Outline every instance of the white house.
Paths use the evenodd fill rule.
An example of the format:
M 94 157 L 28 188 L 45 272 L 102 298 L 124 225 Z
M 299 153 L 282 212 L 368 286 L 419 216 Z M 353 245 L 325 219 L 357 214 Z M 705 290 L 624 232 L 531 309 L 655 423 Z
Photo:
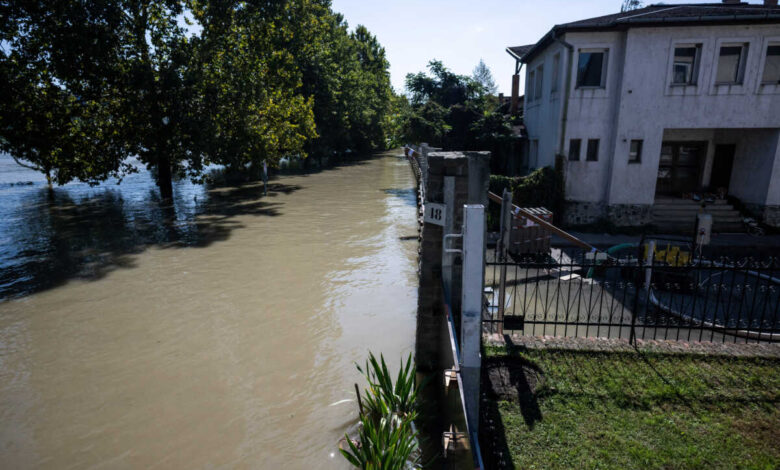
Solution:
M 529 142 L 527 165 L 531 168 L 554 165 L 556 155 L 562 155 L 566 185 L 566 222 L 588 223 L 605 216 L 621 226 L 663 221 L 668 215 L 657 208 L 670 208 L 684 196 L 725 190 L 770 225 L 780 226 L 780 11 L 776 1 L 767 0 L 763 5 L 725 1 L 719 4 L 652 5 L 641 9 L 554 26 L 538 43 L 506 49 L 517 60 L 516 70 L 526 65 L 524 116 Z M 723 219 L 733 225 L 738 219 Z

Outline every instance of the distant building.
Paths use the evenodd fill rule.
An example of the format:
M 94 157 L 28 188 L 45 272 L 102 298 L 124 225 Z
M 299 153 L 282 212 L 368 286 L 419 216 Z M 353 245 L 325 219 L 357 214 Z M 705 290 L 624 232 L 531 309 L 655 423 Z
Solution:
M 620 225 L 638 225 L 655 222 L 674 222 L 673 204 L 687 207 L 682 199 L 697 194 L 728 192 L 770 225 L 780 226 L 780 13 L 776 0 L 752 5 L 727 1 L 720 4 L 653 5 L 640 9 L 555 26 L 535 44 L 506 48 L 516 62 L 516 73 L 525 64 L 524 121 L 528 136 L 527 167 L 554 166 L 556 154 L 563 161 L 566 184 L 566 222 L 588 223 L 605 216 Z M 724 231 L 739 224 L 738 214 L 725 205 L 719 223 Z

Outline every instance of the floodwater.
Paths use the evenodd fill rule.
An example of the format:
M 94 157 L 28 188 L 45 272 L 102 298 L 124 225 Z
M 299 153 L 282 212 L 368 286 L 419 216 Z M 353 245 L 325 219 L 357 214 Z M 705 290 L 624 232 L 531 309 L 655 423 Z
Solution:
M 346 468 L 346 461 L 337 453 L 337 441 L 357 418 L 353 383 L 362 381 L 353 363 L 364 361 L 368 351 L 381 352 L 394 364 L 413 349 L 416 305 L 416 227 L 412 174 L 405 160 L 388 155 L 308 175 L 281 176 L 271 182 L 269 196 L 262 197 L 262 186 L 216 187 L 177 181 L 175 208 L 161 208 L 148 172 L 128 176 L 120 187 L 110 181 L 97 187 L 73 183 L 49 192 L 40 176 L 16 166 L 7 156 L 0 157 L 0 468 Z

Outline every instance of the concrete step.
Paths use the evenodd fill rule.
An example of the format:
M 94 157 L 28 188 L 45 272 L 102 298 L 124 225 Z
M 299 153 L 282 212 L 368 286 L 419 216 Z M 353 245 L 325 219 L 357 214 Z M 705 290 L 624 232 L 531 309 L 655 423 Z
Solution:
M 693 234 L 694 227 L 691 225 L 675 225 L 666 224 L 662 225 L 656 225 L 656 231 L 663 233 L 676 233 L 689 235 Z M 713 228 L 713 233 L 744 233 L 745 230 L 742 224 L 728 224 L 722 225 L 716 224 Z
M 661 212 L 653 212 L 652 216 L 655 219 L 688 219 L 695 220 L 699 212 L 680 212 L 665 211 Z M 731 219 L 737 219 L 742 220 L 742 215 L 736 211 L 730 211 L 728 212 L 708 213 L 712 216 L 712 220 Z
M 696 205 L 688 206 L 669 204 L 670 205 L 664 204 L 661 205 L 657 204 L 652 207 L 653 212 L 657 210 L 670 211 L 693 211 L 697 212 L 701 210 L 701 206 Z M 716 205 L 710 206 L 708 205 L 703 209 L 707 212 L 714 212 L 731 211 L 736 210 L 730 205 Z
M 659 217 L 691 217 L 695 218 L 699 211 L 664 210 L 653 210 L 652 215 Z M 739 217 L 740 213 L 735 210 L 724 210 L 722 211 L 710 211 L 704 212 L 711 215 L 715 219 L 725 217 Z
M 655 205 L 663 204 L 678 205 L 693 205 L 700 206 L 703 201 L 695 201 L 690 199 L 672 198 L 656 198 L 654 202 Z M 713 202 L 707 202 L 706 205 L 728 205 L 728 201 L 721 199 L 717 199 Z

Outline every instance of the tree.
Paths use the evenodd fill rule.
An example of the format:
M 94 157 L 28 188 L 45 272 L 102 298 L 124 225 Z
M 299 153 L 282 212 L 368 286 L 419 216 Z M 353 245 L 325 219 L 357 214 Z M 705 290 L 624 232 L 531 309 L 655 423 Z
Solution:
M 472 80 L 481 85 L 484 92 L 490 95 L 495 95 L 498 90 L 491 72 L 489 68 L 481 58 L 479 62 L 474 69 L 472 75 Z
M 229 170 L 241 171 L 248 165 L 256 165 L 265 160 L 272 165 L 285 155 L 305 155 L 305 143 L 316 136 L 312 100 L 301 95 L 301 75 L 292 53 L 283 46 L 294 32 L 288 18 L 292 6 L 291 2 L 254 2 L 247 4 L 235 2 L 193 2 L 193 15 L 202 27 L 202 33 L 194 42 L 197 54 L 196 73 L 196 94 L 197 114 L 208 118 L 198 121 L 198 133 L 193 133 L 195 148 L 190 154 L 190 169 L 198 173 L 205 162 L 225 165 Z
M 13 1 L 0 4 L 0 76 L 9 87 L 0 99 L 0 147 L 22 163 L 46 173 L 51 180 L 61 184 L 76 179 L 94 183 L 132 171 L 127 158 L 135 155 L 155 173 L 163 200 L 171 198 L 174 174 L 200 175 L 207 164 L 217 163 L 239 171 L 264 159 L 272 164 L 284 155 L 304 156 L 315 150 L 322 153 L 350 148 L 361 150 L 385 145 L 384 125 L 391 94 L 384 49 L 366 29 L 360 26 L 351 34 L 342 16 L 331 11 L 329 0 L 261 0 L 250 2 L 235 0 L 102 0 L 87 2 L 64 2 L 53 0 Z M 193 18 L 201 32 L 193 35 L 182 23 L 182 18 Z
M 421 72 L 406 75 L 406 86 L 412 105 L 421 105 L 427 101 L 432 100 L 445 107 L 461 104 L 478 96 L 480 91 L 480 85 L 469 77 L 455 74 L 445 67 L 442 62 L 434 59 L 429 62 L 428 67 L 431 75 Z
M 641 8 L 644 6 L 642 0 L 622 0 L 621 9 L 620 11 L 623 12 L 629 11 Z
M 20 164 L 44 173 L 49 181 L 62 184 L 75 179 L 94 182 L 128 171 L 129 166 L 122 164 L 123 156 L 132 151 L 125 138 L 130 122 L 122 112 L 123 96 L 118 92 L 120 77 L 105 70 L 116 70 L 114 58 L 121 52 L 114 32 L 122 20 L 122 12 L 102 3 L 40 1 L 34 2 L 4 3 L 0 7 L 0 42 L 3 46 L 0 58 L 0 77 L 5 86 L 0 98 L 0 149 L 9 153 Z

